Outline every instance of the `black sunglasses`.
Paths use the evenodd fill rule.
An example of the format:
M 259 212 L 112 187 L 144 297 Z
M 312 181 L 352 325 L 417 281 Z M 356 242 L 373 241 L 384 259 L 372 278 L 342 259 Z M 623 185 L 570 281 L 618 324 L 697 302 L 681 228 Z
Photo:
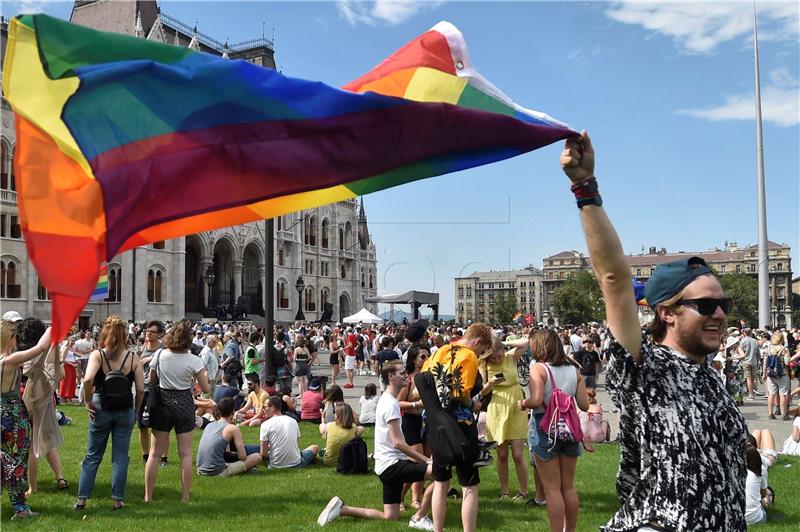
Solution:
M 675 304 L 682 306 L 691 306 L 695 308 L 698 313 L 704 316 L 712 316 L 716 311 L 717 307 L 720 307 L 725 314 L 729 313 L 732 306 L 732 302 L 731 298 L 723 298 L 719 299 L 713 298 L 698 298 L 696 299 L 684 299 L 680 300 Z

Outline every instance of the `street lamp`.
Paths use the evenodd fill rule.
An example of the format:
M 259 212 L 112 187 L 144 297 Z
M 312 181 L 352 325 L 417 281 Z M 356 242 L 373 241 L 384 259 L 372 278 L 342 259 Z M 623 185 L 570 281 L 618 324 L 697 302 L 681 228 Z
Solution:
M 298 311 L 295 317 L 295 321 L 305 321 L 305 317 L 302 309 L 303 299 L 302 294 L 305 284 L 301 274 L 296 281 L 295 287 L 298 293 L 299 298 L 298 303 Z
M 204 274 L 204 278 L 207 284 L 209 292 L 208 299 L 208 304 L 207 306 L 210 316 L 214 316 L 213 310 L 211 312 L 212 300 L 212 286 L 215 280 L 215 275 L 213 269 L 213 262 L 207 268 Z

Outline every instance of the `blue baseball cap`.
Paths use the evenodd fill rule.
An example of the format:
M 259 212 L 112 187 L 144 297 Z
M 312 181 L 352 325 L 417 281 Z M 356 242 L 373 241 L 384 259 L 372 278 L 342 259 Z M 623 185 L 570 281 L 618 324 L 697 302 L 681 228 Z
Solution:
M 649 306 L 654 309 L 659 303 L 668 300 L 698 277 L 712 272 L 703 259 L 699 257 L 695 256 L 659 265 L 647 282 L 645 288 L 645 298 Z

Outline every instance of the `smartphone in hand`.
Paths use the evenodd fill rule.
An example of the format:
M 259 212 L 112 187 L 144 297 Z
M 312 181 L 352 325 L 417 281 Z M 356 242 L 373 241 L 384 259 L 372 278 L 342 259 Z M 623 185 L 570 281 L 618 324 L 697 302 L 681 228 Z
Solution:
M 504 374 L 502 373 L 496 373 L 494 376 L 496 381 L 504 381 L 505 379 Z

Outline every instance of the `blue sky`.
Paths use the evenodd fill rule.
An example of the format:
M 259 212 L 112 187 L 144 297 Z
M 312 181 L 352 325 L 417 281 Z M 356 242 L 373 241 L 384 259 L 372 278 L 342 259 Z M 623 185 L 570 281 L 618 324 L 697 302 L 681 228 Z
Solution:
M 474 63 L 481 73 L 521 105 L 547 113 L 577 129 L 589 129 L 597 151 L 597 175 L 605 205 L 628 253 L 638 253 L 652 245 L 674 251 L 705 250 L 733 240 L 740 245 L 757 243 L 756 171 L 751 3 L 537 2 L 248 2 L 163 2 L 161 10 L 221 41 L 241 41 L 275 31 L 276 61 L 284 74 L 341 85 L 361 75 L 406 42 L 443 19 L 454 23 L 464 33 Z M 558 163 L 559 144 L 511 160 L 371 194 L 365 198 L 369 224 L 379 250 L 379 292 L 386 293 L 413 289 L 441 292 L 442 312 L 452 314 L 454 303 L 453 277 L 481 270 L 541 266 L 543 257 L 568 249 L 586 251 L 576 207 Z M 791 245 L 795 257 L 800 257 L 800 84 L 800 9 L 796 2 L 758 3 L 769 239 Z M 10 16 L 24 10 L 41 10 L 68 19 L 71 3 L 41 2 L 4 2 L 3 15 Z

